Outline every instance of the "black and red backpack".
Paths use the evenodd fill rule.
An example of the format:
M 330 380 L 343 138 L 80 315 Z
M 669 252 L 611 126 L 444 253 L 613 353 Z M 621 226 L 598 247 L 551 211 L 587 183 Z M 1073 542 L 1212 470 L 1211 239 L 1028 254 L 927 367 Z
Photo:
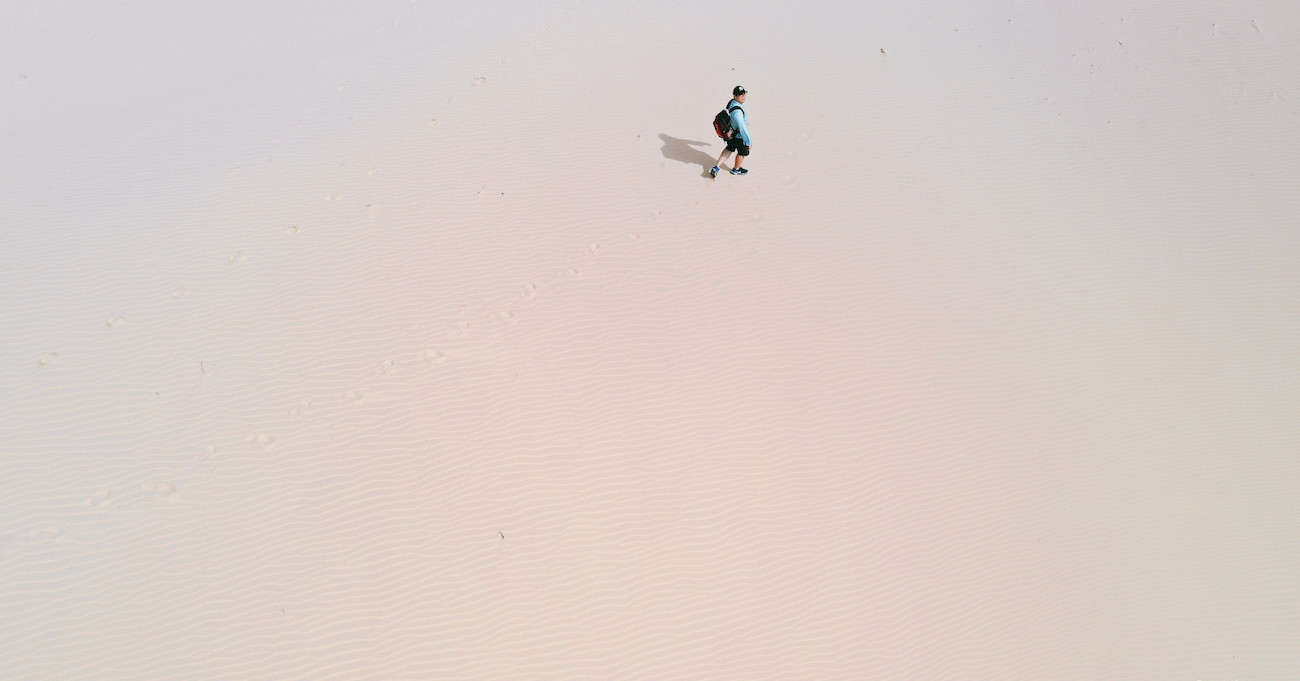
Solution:
M 730 113 L 734 105 L 739 106 L 734 99 L 729 102 L 725 108 L 716 115 L 713 121 L 713 126 L 717 135 L 724 140 L 730 140 L 735 136 L 736 131 L 732 124 Z

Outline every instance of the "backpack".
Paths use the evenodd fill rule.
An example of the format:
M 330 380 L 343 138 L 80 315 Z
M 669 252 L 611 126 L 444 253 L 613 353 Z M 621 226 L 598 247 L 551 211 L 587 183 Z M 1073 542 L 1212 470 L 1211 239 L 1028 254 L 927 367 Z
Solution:
M 713 126 L 717 135 L 724 140 L 731 140 L 735 135 L 736 131 L 733 126 L 730 114 L 734 100 L 728 103 L 726 108 L 718 113 L 713 120 Z

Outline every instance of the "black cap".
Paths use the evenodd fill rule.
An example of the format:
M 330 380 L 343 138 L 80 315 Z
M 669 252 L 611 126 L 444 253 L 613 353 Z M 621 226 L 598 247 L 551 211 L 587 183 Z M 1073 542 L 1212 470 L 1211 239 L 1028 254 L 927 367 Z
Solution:
M 741 86 L 737 85 L 733 90 L 733 96 L 738 96 L 746 94 L 747 91 Z

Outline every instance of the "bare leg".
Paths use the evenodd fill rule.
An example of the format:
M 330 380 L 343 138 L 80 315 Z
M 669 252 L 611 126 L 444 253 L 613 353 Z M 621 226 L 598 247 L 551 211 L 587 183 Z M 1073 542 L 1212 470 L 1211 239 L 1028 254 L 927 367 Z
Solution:
M 715 166 L 721 167 L 724 161 L 729 157 L 732 152 L 728 149 L 724 149 L 716 161 Z
M 737 155 L 736 160 L 732 168 L 738 169 L 742 167 L 743 162 L 746 157 L 744 156 Z

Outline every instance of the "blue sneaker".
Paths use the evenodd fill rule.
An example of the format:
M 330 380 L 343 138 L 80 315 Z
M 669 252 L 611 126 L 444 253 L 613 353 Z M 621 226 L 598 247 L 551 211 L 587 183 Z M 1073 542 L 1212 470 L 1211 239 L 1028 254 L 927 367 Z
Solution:
M 719 167 L 717 166 L 713 166 L 709 172 L 710 177 L 716 178 L 717 175 L 719 171 Z
M 734 168 L 729 172 L 733 175 L 741 175 L 746 173 L 747 171 L 744 170 L 739 168 Z

